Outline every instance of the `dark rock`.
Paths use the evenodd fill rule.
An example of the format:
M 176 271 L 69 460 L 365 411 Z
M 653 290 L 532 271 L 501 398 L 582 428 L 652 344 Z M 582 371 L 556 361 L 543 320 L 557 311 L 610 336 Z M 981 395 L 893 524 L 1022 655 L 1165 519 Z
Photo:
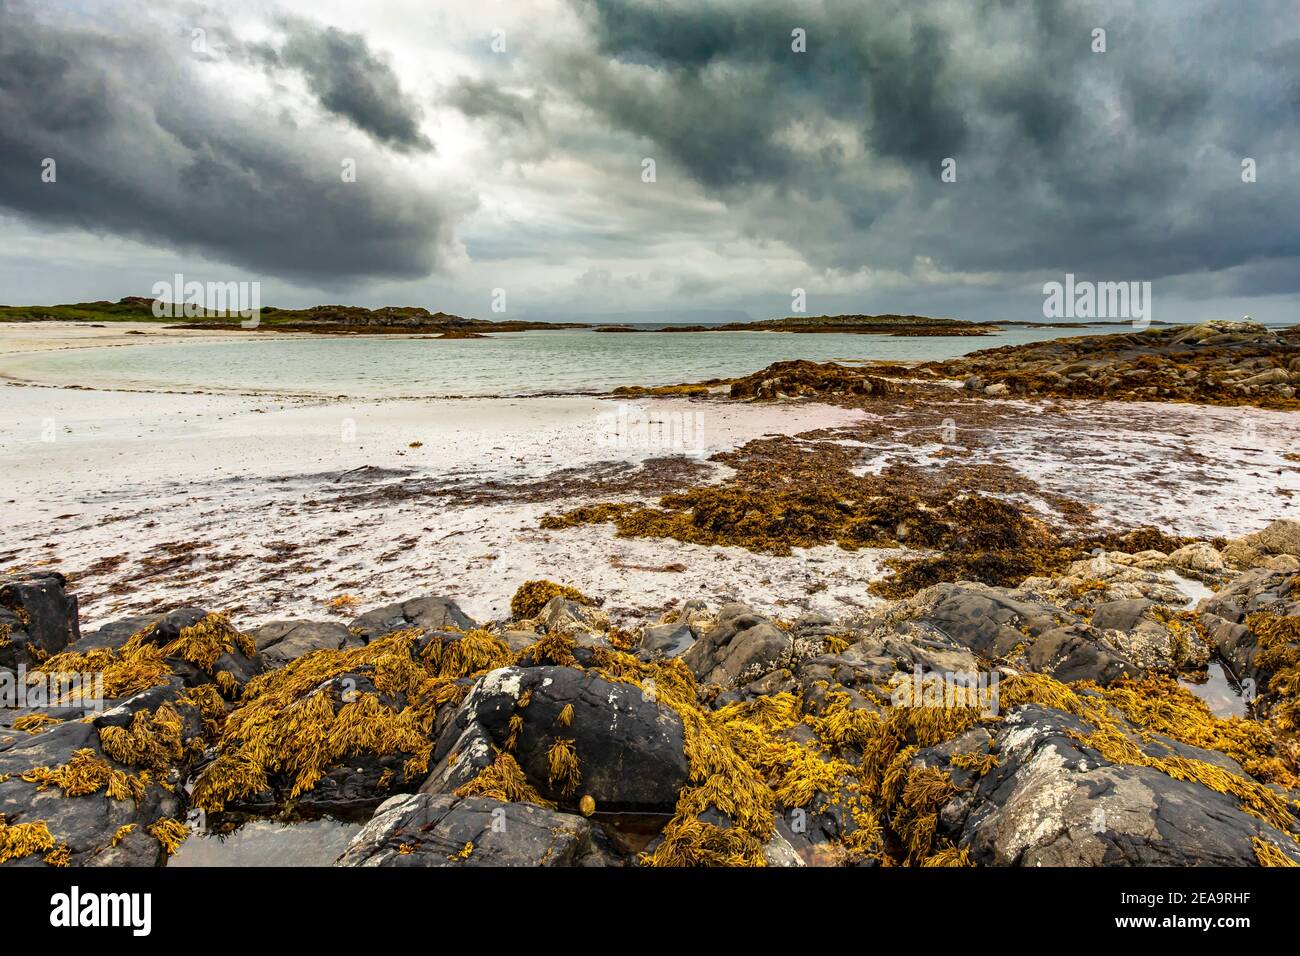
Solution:
M 635 685 L 605 680 L 592 672 L 564 667 L 546 666 L 529 668 L 507 667 L 490 672 L 477 683 L 436 745 L 434 755 L 437 765 L 421 789 L 425 792 L 447 792 L 463 784 L 492 759 L 493 748 L 506 751 L 512 716 L 523 718 L 511 752 L 535 789 L 564 808 L 576 806 L 581 796 L 592 796 L 601 812 L 672 812 L 690 769 L 684 750 L 684 727 L 675 712 Z M 566 793 L 560 781 L 550 784 L 548 754 L 558 740 L 572 741 L 582 775 L 577 789 Z M 561 713 L 571 705 L 573 714 L 567 726 L 560 722 Z M 524 694 L 530 695 L 526 708 L 517 706 Z
M 363 641 L 340 623 L 307 621 L 286 620 L 269 622 L 249 633 L 268 666 L 274 668 L 311 652 L 324 649 L 339 650 L 344 648 L 362 646 Z
M 1149 609 L 1158 606 L 1156 601 L 1140 598 L 1110 601 L 1095 606 L 1091 621 L 1093 626 L 1105 630 L 1111 629 L 1128 632 L 1138 626 Z
M 910 599 L 916 609 L 895 630 L 909 637 L 917 628 L 930 629 L 987 659 L 1005 658 L 1022 644 L 1030 669 L 1067 681 L 1088 679 L 1106 684 L 1122 675 L 1137 676 L 1139 669 L 1104 642 L 1102 633 L 1071 613 L 1054 606 L 1013 598 L 1002 588 L 961 584 L 938 584 Z
M 89 634 L 83 635 L 70 650 L 84 652 L 96 649 L 118 649 L 143 628 L 158 620 L 158 615 L 137 615 L 112 622 Z
M 731 687 L 750 682 L 773 670 L 793 664 L 794 640 L 767 618 L 740 604 L 728 604 L 721 609 L 714 625 L 681 656 L 697 678 L 705 682 Z
M 1198 612 L 1210 639 L 1214 641 L 1219 655 L 1237 681 L 1252 680 L 1259 691 L 1265 688 L 1272 674 L 1258 667 L 1259 637 L 1245 624 L 1249 616 L 1261 612 L 1281 616 L 1300 616 L 1300 590 L 1295 583 L 1297 576 L 1291 573 L 1256 568 L 1243 573 L 1222 590 L 1200 602 Z
M 366 643 L 387 633 L 413 627 L 435 630 L 453 627 L 469 630 L 476 626 L 475 622 L 461 611 L 454 601 L 447 597 L 429 595 L 389 605 L 364 613 L 353 622 L 349 630 Z
M 65 593 L 66 578 L 55 571 L 35 574 L 0 578 L 0 639 L 0 666 L 15 669 L 20 665 L 30 667 L 59 652 L 79 638 L 78 605 L 76 597 Z
M 106 757 L 99 742 L 98 726 L 73 719 L 19 740 L 0 753 L 0 813 L 9 825 L 44 821 L 57 844 L 68 846 L 72 865 L 92 865 L 105 853 L 115 866 L 161 866 L 165 858 L 160 842 L 146 832 L 146 828 L 163 817 L 180 818 L 185 814 L 182 798 L 153 780 L 146 784 L 140 801 L 111 799 L 102 792 L 68 798 L 55 785 L 39 791 L 36 784 L 22 780 L 22 774 L 39 767 L 57 767 L 71 762 L 75 751 L 87 749 L 116 769 L 138 774 L 135 768 L 124 767 Z M 126 717 L 151 706 L 156 698 L 147 691 L 117 709 Z M 142 839 L 122 840 L 116 848 L 109 847 L 120 828 L 133 823 Z M 6 865 L 41 865 L 42 853 L 11 861 Z
M 663 624 L 646 627 L 643 632 L 639 648 L 646 656 L 656 656 L 675 657 L 685 653 L 695 642 L 695 638 L 688 624 Z
M 976 862 L 988 865 L 1051 866 L 1257 866 L 1252 837 L 1262 837 L 1299 862 L 1300 850 L 1286 833 L 1241 809 L 1238 799 L 1189 781 L 1176 780 L 1154 768 L 1114 764 L 1079 740 L 1093 729 L 1072 715 L 1036 705 L 1025 705 L 1010 713 L 998 728 L 994 745 L 1001 764 L 979 779 L 972 790 L 958 795 L 940 811 L 940 831 L 968 850 Z M 1222 764 L 1223 755 L 1183 745 L 1172 748 L 1157 741 L 1148 745 L 1157 753 L 1177 753 Z

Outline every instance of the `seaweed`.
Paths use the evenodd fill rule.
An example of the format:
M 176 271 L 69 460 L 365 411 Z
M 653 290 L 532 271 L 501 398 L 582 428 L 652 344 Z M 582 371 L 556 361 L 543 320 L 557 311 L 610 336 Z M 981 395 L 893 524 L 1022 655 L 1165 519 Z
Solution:
M 0 816 L 0 863 L 54 850 L 56 842 L 44 820 L 27 823 L 9 824 L 2 813 Z
M 138 802 L 144 795 L 149 778 L 147 771 L 140 775 L 133 775 L 115 768 L 88 747 L 73 752 L 68 763 L 54 767 L 35 767 L 20 775 L 24 781 L 36 784 L 39 792 L 56 785 L 66 797 L 84 796 L 104 791 L 109 798 L 120 800 L 132 799 Z
M 433 724 L 440 706 L 459 703 L 469 691 L 469 679 L 513 660 L 507 646 L 486 631 L 448 632 L 426 638 L 422 629 L 412 628 L 385 635 L 357 648 L 316 651 L 253 679 L 244 689 L 240 705 L 225 717 L 218 745 L 218 757 L 198 775 L 191 798 L 195 807 L 217 811 L 231 800 L 272 789 L 273 781 L 282 786 L 291 801 L 314 788 L 329 767 L 356 754 L 403 755 L 402 779 L 410 781 L 426 772 L 433 747 Z M 361 678 L 369 679 L 377 694 L 349 688 L 347 680 L 358 686 Z

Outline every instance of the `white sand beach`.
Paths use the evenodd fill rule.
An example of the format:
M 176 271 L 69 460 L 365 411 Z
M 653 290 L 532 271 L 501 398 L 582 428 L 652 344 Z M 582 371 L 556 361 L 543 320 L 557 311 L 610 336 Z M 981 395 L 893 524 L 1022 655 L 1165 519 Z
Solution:
M 564 580 L 638 619 L 691 597 L 741 600 L 786 617 L 813 610 L 844 617 L 877 604 L 866 590 L 888 552 L 819 547 L 786 558 L 651 539 L 619 539 L 609 525 L 542 531 L 537 519 L 579 503 L 560 496 L 512 495 L 508 489 L 587 470 L 684 454 L 697 461 L 760 437 L 852 425 L 864 412 L 816 403 L 749 404 L 660 399 L 633 402 L 586 397 L 358 401 L 23 385 L 0 384 L 0 496 L 7 518 L 0 526 L 0 569 L 52 567 L 75 577 L 88 629 L 123 615 L 185 603 L 232 610 L 248 624 L 279 616 L 346 617 L 360 607 L 431 591 L 452 594 L 476 618 L 500 618 L 521 581 L 542 577 Z M 1284 455 L 1300 446 L 1293 415 L 1175 404 L 1012 403 L 1008 423 L 988 425 L 968 463 L 1006 466 L 1038 483 L 1042 491 L 1087 501 L 1116 525 L 1156 524 L 1181 533 L 1234 536 L 1297 513 L 1300 472 Z M 0 326 L 0 373 L 6 354 L 107 344 L 148 350 L 155 340 L 115 327 L 97 329 L 44 323 Z M 894 436 L 862 443 L 862 471 L 893 464 L 938 465 L 945 446 L 936 417 L 933 438 L 917 442 L 912 421 Z M 495 500 L 458 504 L 456 488 L 496 483 Z M 219 334 L 156 331 L 159 340 Z M 724 465 L 708 464 L 715 479 L 727 474 Z

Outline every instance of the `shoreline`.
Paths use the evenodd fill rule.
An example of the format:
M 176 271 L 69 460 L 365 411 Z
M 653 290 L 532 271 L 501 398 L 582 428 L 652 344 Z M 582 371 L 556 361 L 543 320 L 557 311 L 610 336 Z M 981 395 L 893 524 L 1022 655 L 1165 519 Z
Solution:
M 0 745 L 0 780 L 21 824 L 50 816 L 49 862 L 255 865 L 274 852 L 315 864 L 536 864 L 554 850 L 463 828 L 490 811 L 544 821 L 566 860 L 609 866 L 922 864 L 1097 863 L 1111 836 L 1069 828 L 1069 841 L 1040 839 L 1037 800 L 1064 793 L 1071 821 L 1113 809 L 1114 845 L 1144 864 L 1192 860 L 1252 865 L 1300 859 L 1273 785 L 1300 780 L 1273 715 L 1295 705 L 1279 690 L 1249 700 L 1242 687 L 1270 686 L 1257 653 L 1271 624 L 1236 610 L 1245 601 L 1300 608 L 1300 476 L 1294 412 L 1256 407 L 991 394 L 893 362 L 889 381 L 863 369 L 791 362 L 735 379 L 704 399 L 681 394 L 361 399 L 116 391 L 5 383 L 0 494 L 14 517 L 0 525 L 0 652 L 30 668 L 102 669 L 114 687 L 112 718 L 63 708 L 56 716 L 15 712 L 0 734 L 40 751 L 42 767 L 95 759 L 135 774 L 144 749 L 157 776 L 126 777 L 150 798 L 103 824 L 99 800 L 38 791 L 31 750 Z M 919 739 L 914 698 L 945 674 L 978 675 L 1001 703 L 940 707 L 941 731 Z M 719 828 L 689 779 L 690 753 L 726 758 L 700 778 L 748 812 Z M 337 730 L 355 742 L 320 760 L 300 793 L 284 768 Z M 556 783 L 555 724 L 566 726 L 581 790 Z M 1189 806 L 1209 822 L 1191 839 L 1177 825 Z M 155 746 L 178 719 L 186 729 L 174 752 Z M 199 807 L 213 829 L 194 836 L 183 820 Z M 708 746 L 664 732 L 689 720 Z M 1164 813 L 1169 822 L 1158 839 L 1136 824 Z M 266 784 L 239 771 L 245 760 L 265 761 Z M 60 604 L 76 623 L 36 627 Z M 206 834 L 244 825 L 228 848 Z M 874 760 L 907 784 L 882 787 Z M 795 807 L 810 821 L 807 832 L 786 825 Z M 1080 749 L 1068 763 L 1042 741 Z M 916 779 L 934 784 L 917 810 Z M 403 734 L 396 751 L 378 732 Z

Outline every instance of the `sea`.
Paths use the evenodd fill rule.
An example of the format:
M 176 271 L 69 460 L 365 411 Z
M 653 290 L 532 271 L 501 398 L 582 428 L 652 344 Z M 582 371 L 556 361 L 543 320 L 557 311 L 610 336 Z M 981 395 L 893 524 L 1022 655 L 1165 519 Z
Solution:
M 752 331 L 664 332 L 661 325 L 632 332 L 598 332 L 592 329 L 562 329 L 493 334 L 476 340 L 386 335 L 318 336 L 266 333 L 262 336 L 151 343 L 146 334 L 138 340 L 145 348 L 114 346 L 81 347 L 11 355 L 0 359 L 0 374 L 14 380 L 46 384 L 77 383 L 85 387 L 227 392 L 359 399 L 524 396 L 604 393 L 617 386 L 677 384 L 749 374 L 781 360 L 805 359 L 821 362 L 921 361 L 949 359 L 977 350 L 1071 336 L 1131 331 L 1127 326 L 1096 326 L 1088 329 L 1011 327 L 986 336 L 896 336 L 844 333 L 788 333 Z

